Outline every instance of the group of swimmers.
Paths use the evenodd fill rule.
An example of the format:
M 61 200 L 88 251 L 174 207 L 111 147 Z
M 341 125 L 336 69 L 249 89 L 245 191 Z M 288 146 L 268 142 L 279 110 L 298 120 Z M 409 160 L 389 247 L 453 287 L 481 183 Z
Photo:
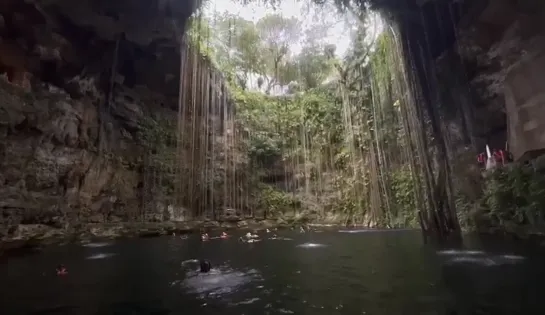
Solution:
M 255 233 L 248 232 L 243 236 L 239 237 L 238 241 L 245 243 L 253 243 L 261 241 L 261 239 L 259 239 L 259 235 Z M 222 239 L 226 239 L 230 237 L 224 230 L 219 237 L 210 237 L 206 232 L 201 234 L 201 241 L 207 241 L 211 239 L 215 239 L 219 238 Z M 204 260 L 200 262 L 201 272 L 208 272 L 212 266 L 209 261 Z M 68 273 L 67 268 L 61 264 L 56 267 L 56 274 L 59 276 L 67 275 Z M 278 239 L 277 235 L 274 233 L 270 239 Z M 300 232 L 304 233 L 306 232 L 304 228 L 300 226 Z M 187 236 L 186 235 L 182 235 L 181 238 L 186 240 Z M 272 232 L 268 229 L 264 230 L 268 234 Z M 175 236 L 175 232 L 171 235 Z
M 261 241 L 261 239 L 259 239 L 259 235 L 255 233 L 248 232 L 243 236 L 239 237 L 238 240 L 245 243 L 253 243 Z M 224 230 L 219 237 L 210 237 L 206 232 L 201 234 L 201 240 L 203 241 L 207 241 L 213 239 L 226 239 L 230 237 L 230 235 L 228 235 Z M 300 233 L 306 233 L 307 231 L 304 227 L 300 227 L 299 230 Z M 273 234 L 271 238 L 272 239 L 276 239 L 278 238 L 276 234 Z M 264 230 L 268 234 L 272 232 L 268 229 Z
M 222 239 L 226 239 L 230 237 L 226 232 L 222 232 L 220 236 L 218 237 L 212 237 L 212 238 L 206 233 L 201 234 L 201 241 L 207 241 L 211 239 L 215 239 L 219 238 Z
M 239 237 L 239 241 L 246 243 L 252 243 L 262 241 L 259 239 L 259 235 L 254 233 L 248 232 L 243 236 Z M 226 239 L 230 237 L 230 235 L 228 235 L 225 231 L 221 233 L 219 237 L 210 237 L 206 232 L 201 234 L 201 241 L 208 241 L 208 240 L 220 238 L 221 239 Z M 265 230 L 266 234 L 272 232 L 268 229 Z M 274 234 L 272 238 L 276 238 L 276 234 Z

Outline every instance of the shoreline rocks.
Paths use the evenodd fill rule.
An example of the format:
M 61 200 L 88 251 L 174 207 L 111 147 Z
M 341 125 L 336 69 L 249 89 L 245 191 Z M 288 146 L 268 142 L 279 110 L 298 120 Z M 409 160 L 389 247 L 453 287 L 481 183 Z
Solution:
M 291 226 L 288 224 L 271 220 L 262 220 L 248 219 L 250 220 L 230 221 L 191 221 L 177 222 L 173 221 L 159 222 L 127 222 L 105 223 L 94 223 L 80 224 L 76 226 L 64 228 L 59 228 L 41 224 L 21 224 L 16 227 L 13 233 L 0 239 L 0 256 L 9 251 L 23 249 L 30 249 L 55 244 L 79 242 L 89 242 L 96 240 L 147 237 L 156 237 L 164 235 L 169 235 L 173 233 L 180 234 L 188 234 L 198 232 L 202 230 L 231 229 L 242 229 L 257 230 L 276 227 L 281 228 L 287 228 Z

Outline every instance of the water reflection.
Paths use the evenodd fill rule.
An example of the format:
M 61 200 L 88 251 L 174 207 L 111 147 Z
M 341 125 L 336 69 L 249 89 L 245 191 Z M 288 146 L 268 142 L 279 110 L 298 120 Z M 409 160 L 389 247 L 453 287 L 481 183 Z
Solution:
M 117 255 L 113 253 L 99 253 L 87 257 L 86 259 L 91 260 L 103 259 Z
M 82 245 L 85 247 L 93 248 L 97 248 L 109 246 L 111 245 L 111 243 L 103 242 L 99 242 L 95 243 L 89 243 Z
M 260 273 L 255 269 L 251 269 L 242 271 L 236 270 L 227 265 L 222 265 L 212 269 L 207 273 L 202 273 L 192 268 L 186 271 L 184 279 L 173 282 L 172 285 L 180 284 L 183 289 L 188 293 L 195 294 L 202 298 L 210 297 L 217 298 L 232 294 L 236 292 L 245 290 L 249 284 L 262 280 Z M 246 302 L 238 302 L 244 304 L 251 304 Z M 191 260 L 188 262 L 193 262 L 196 260 Z
M 49 311 L 58 314 L 196 314 L 210 315 L 223 314 L 307 314 L 324 315 L 347 314 L 405 315 L 441 314 L 545 315 L 545 306 L 542 302 L 545 291 L 545 256 L 499 243 L 495 246 L 465 246 L 477 249 L 446 249 L 439 251 L 431 245 L 423 245 L 420 232 L 343 234 L 336 231 L 300 234 L 295 232 L 279 231 L 278 237 L 292 238 L 295 243 L 267 240 L 246 247 L 234 238 L 222 241 L 201 242 L 197 236 L 184 240 L 174 237 L 120 241 L 104 246 L 67 246 L 48 249 L 38 255 L 10 258 L 9 264 L 0 264 L 0 314 L 36 314 Z M 66 264 L 70 272 L 65 278 L 51 274 L 58 263 Z M 213 270 L 208 274 L 198 273 L 200 259 L 210 260 Z
M 199 260 L 197 259 L 191 259 L 183 261 L 182 261 L 181 265 L 184 266 L 185 266 L 192 264 L 198 264 L 199 262 Z M 197 270 L 199 269 L 194 269 Z
M 303 244 L 297 245 L 297 247 L 304 248 L 316 248 L 325 247 L 328 245 L 308 242 Z
M 287 241 L 291 241 L 293 240 L 292 238 L 282 237 L 278 237 L 272 236 L 274 237 L 270 237 L 269 240 Z
M 448 250 L 443 250 L 436 252 L 440 255 L 482 255 L 486 253 L 484 251 L 476 250 L 462 250 L 454 249 L 450 249 Z
M 345 230 L 340 230 L 337 232 L 342 233 L 348 233 L 352 234 L 361 233 L 367 233 L 386 232 L 397 232 L 410 231 L 414 231 L 414 229 L 347 229 Z
M 525 257 L 517 255 L 507 254 L 490 254 L 483 251 L 475 250 L 463 250 L 452 249 L 439 251 L 437 253 L 441 256 L 447 257 L 446 264 L 472 264 L 484 266 L 496 266 L 508 264 L 516 264 L 521 262 L 525 260 Z

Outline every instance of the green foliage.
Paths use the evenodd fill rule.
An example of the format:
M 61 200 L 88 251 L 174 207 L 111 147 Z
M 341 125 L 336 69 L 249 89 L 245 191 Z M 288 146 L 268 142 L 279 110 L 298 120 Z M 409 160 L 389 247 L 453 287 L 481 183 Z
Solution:
M 168 148 L 173 148 L 176 144 L 176 122 L 170 119 L 159 118 L 155 119 L 149 117 L 145 117 L 140 120 L 139 126 L 140 128 L 137 133 L 137 137 L 142 145 L 149 150 L 154 151 L 162 151 Z
M 206 19 L 199 16 L 194 16 L 189 19 L 188 24 L 188 29 L 186 33 L 189 45 L 198 51 L 202 55 L 206 57 L 211 59 L 215 54 L 213 50 L 212 46 L 210 42 L 210 38 L 211 28 L 209 23 Z
M 396 205 L 394 210 L 395 218 L 391 225 L 398 227 L 418 227 L 417 207 L 415 198 L 416 194 L 414 184 L 414 180 L 408 166 L 404 166 L 404 167 L 393 172 L 391 178 L 393 201 Z
M 324 27 L 318 23 L 311 26 L 307 33 L 301 31 L 301 22 L 294 18 L 285 18 L 278 14 L 270 14 L 255 23 L 233 15 L 218 16 L 210 22 L 211 35 L 202 34 L 200 38 L 207 38 L 212 48 L 212 58 L 230 81 L 231 94 L 237 109 L 237 123 L 245 132 L 242 147 L 250 161 L 248 173 L 252 174 L 253 203 L 273 217 L 286 209 L 301 208 L 300 213 L 327 216 L 333 214 L 345 223 L 368 222 L 391 226 L 414 226 L 416 221 L 415 188 L 407 161 L 396 157 L 401 151 L 403 134 L 398 120 L 399 108 L 392 95 L 389 53 L 393 45 L 390 37 L 384 36 L 378 40 L 378 48 L 374 52 L 367 38 L 367 28 L 358 23 L 349 55 L 341 61 L 335 55 L 335 47 L 324 42 Z M 274 96 L 268 95 L 277 87 L 288 88 L 288 93 Z M 291 52 L 292 45 L 303 43 L 300 53 Z M 289 193 L 275 188 L 277 184 L 287 184 Z M 261 91 L 252 90 L 251 85 L 257 81 Z M 333 80 L 335 73 L 341 80 Z
M 257 208 L 267 213 L 267 217 L 277 217 L 282 215 L 286 211 L 295 209 L 300 207 L 300 203 L 293 195 L 280 190 L 270 185 L 264 184 L 260 184 L 258 188 L 259 194 L 258 199 L 258 203 Z
M 340 139 L 341 127 L 340 111 L 336 106 L 336 101 L 334 96 L 326 90 L 315 89 L 290 97 L 271 97 L 261 93 L 238 91 L 233 94 L 239 110 L 238 114 L 244 126 L 251 131 L 248 146 L 250 154 L 257 159 L 259 163 L 265 163 L 268 158 L 274 157 L 293 158 L 293 154 L 297 155 L 301 152 L 288 153 L 289 150 L 302 144 L 301 129 L 309 136 L 309 144 L 318 148 L 328 145 L 331 141 Z
M 484 192 L 481 203 L 480 211 L 475 215 L 475 222 L 478 228 L 487 227 L 487 228 L 505 230 L 511 233 L 517 227 L 523 226 L 532 227 L 543 227 L 545 224 L 545 176 L 537 172 L 530 166 L 513 166 L 511 167 L 498 169 L 488 175 L 485 181 Z
M 248 89 L 258 78 L 257 83 L 264 92 L 270 93 L 274 87 L 287 85 L 294 81 L 305 88 L 313 88 L 318 86 L 332 73 L 335 47 L 313 37 L 319 34 L 321 25 L 315 24 L 316 31 L 309 31 L 306 37 L 305 43 L 301 52 L 297 54 L 293 54 L 290 48 L 301 39 L 301 22 L 296 18 L 286 18 L 279 14 L 268 14 L 256 22 L 246 20 L 236 15 L 226 13 L 209 19 L 199 16 L 192 17 L 188 34 L 189 40 L 192 46 L 197 48 L 202 54 L 210 58 L 223 72 L 230 83 L 244 90 Z
M 300 54 L 296 56 L 296 61 L 295 63 L 299 73 L 301 83 L 305 89 L 316 88 L 327 78 L 332 74 L 333 66 L 334 47 L 330 46 L 326 47 L 319 45 L 310 45 L 303 48 Z M 295 79 L 290 81 L 296 81 Z
M 324 214 L 341 214 L 347 223 L 370 220 L 380 225 L 402 227 L 418 225 L 417 213 L 429 204 L 437 188 L 427 184 L 438 174 L 432 168 L 424 135 L 414 128 L 422 123 L 419 112 L 406 96 L 410 94 L 397 45 L 390 30 L 377 36 L 369 26 L 369 16 L 364 3 L 372 3 L 389 7 L 395 5 L 393 1 L 332 0 L 342 9 L 350 11 L 358 22 L 352 29 L 352 44 L 343 60 L 336 59 L 334 47 L 323 42 L 324 27 L 318 24 L 306 34 L 301 31 L 301 22 L 294 18 L 285 18 L 278 14 L 267 15 L 255 23 L 234 15 L 219 16 L 212 21 L 204 19 L 194 20 L 189 36 L 192 43 L 216 63 L 230 81 L 232 89 L 231 94 L 236 104 L 238 124 L 246 131 L 243 147 L 251 162 L 247 172 L 253 174 L 252 187 L 258 208 L 273 216 L 293 208 L 302 208 L 303 212 L 318 209 Z M 482 197 L 455 191 L 458 212 L 465 226 L 509 230 L 522 226 L 545 227 L 545 178 L 528 167 L 512 167 L 495 171 L 486 178 Z M 146 145 L 153 147 L 168 147 L 168 132 L 145 132 L 141 137 Z M 280 170 L 292 186 L 289 193 L 259 181 Z M 268 95 L 276 87 L 288 88 L 288 94 L 273 97 Z M 157 122 L 149 122 L 145 130 L 161 128 Z M 254 81 L 266 94 L 250 90 Z M 292 46 L 303 42 L 300 53 L 293 53 Z M 338 79 L 323 85 L 335 73 Z M 278 0 L 262 0 L 274 4 Z M 314 0 L 320 5 L 328 1 Z
M 175 177 L 173 170 L 176 159 L 176 123 L 174 120 L 160 117 L 143 117 L 139 124 L 140 129 L 137 133 L 137 138 L 139 142 L 144 148 L 142 164 L 142 172 L 152 174 L 152 178 L 153 184 L 148 184 L 153 186 L 156 193 L 159 192 L 164 196 L 170 196 L 174 195 Z

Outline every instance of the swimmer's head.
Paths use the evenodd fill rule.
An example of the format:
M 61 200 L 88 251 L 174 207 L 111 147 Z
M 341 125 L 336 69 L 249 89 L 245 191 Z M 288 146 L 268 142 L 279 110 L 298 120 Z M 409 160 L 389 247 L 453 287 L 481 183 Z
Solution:
M 207 260 L 201 260 L 200 263 L 200 272 L 202 273 L 206 273 L 210 271 L 211 269 L 211 263 Z

